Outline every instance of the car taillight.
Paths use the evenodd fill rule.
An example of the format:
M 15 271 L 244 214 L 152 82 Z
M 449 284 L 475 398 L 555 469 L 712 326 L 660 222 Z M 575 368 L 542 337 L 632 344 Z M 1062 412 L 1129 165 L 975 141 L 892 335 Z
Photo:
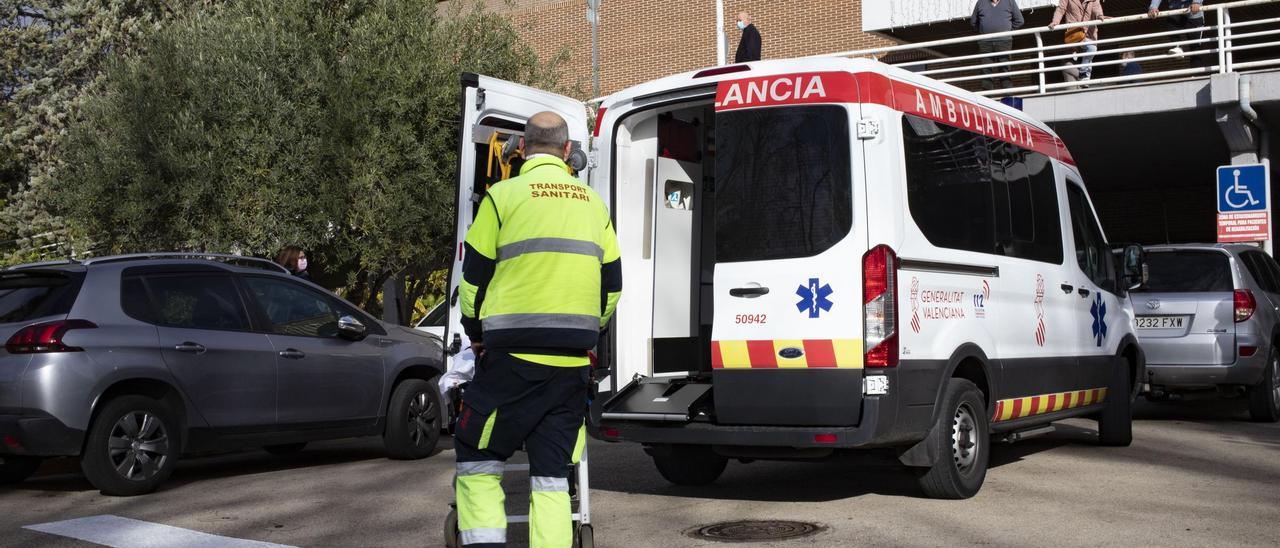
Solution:
M 63 338 L 68 331 L 75 329 L 82 329 L 97 328 L 95 324 L 85 320 L 61 320 L 31 325 L 23 328 L 14 334 L 5 344 L 6 351 L 12 354 L 22 354 L 72 352 L 82 351 L 82 348 L 68 346 L 63 343 Z
M 1251 291 L 1247 289 L 1236 289 L 1234 292 L 1234 320 L 1236 323 L 1243 322 L 1251 318 L 1256 308 L 1256 301 Z
M 897 309 L 896 284 L 897 258 L 892 249 L 885 245 L 879 245 L 867 252 L 863 258 L 863 294 L 864 306 L 863 313 L 864 325 L 865 367 L 893 367 L 898 364 Z
M 593 130 L 593 137 L 599 137 L 601 131 L 602 123 L 604 117 L 607 110 L 606 107 L 599 107 L 597 111 L 595 123 Z

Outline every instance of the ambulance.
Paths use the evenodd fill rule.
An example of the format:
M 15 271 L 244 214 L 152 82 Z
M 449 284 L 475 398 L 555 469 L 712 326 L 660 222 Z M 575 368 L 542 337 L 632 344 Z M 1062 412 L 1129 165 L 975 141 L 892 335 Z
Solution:
M 493 149 L 521 134 L 524 121 L 537 111 L 553 110 L 569 121 L 571 138 L 581 150 L 578 175 L 609 203 L 622 251 L 625 289 L 612 324 L 602 337 L 590 429 L 598 439 L 639 443 L 651 455 L 661 476 L 679 485 L 703 485 L 718 479 L 729 460 L 863 458 L 911 466 L 925 495 L 937 498 L 971 498 L 983 484 L 993 444 L 1043 433 L 1052 422 L 1080 416 L 1097 420 L 1099 445 L 1126 446 L 1131 440 L 1131 404 L 1146 375 L 1127 291 L 1142 282 L 1142 250 L 1137 245 L 1112 253 L 1071 153 L 1050 128 L 999 102 L 879 62 L 835 57 L 770 61 L 714 67 L 645 83 L 603 98 L 592 125 L 583 102 L 476 74 L 464 76 L 456 258 L 450 277 L 451 289 L 460 284 L 463 239 L 488 184 L 501 184 Z M 456 301 L 449 310 L 447 341 L 464 346 Z

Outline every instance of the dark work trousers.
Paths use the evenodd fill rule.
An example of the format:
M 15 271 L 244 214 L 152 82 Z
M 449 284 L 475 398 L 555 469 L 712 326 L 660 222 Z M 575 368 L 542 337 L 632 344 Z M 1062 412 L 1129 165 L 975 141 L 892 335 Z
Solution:
M 1011 70 L 1009 66 L 990 66 L 995 63 L 1002 63 L 1010 61 L 1010 55 L 1006 54 L 983 58 L 984 66 L 982 70 L 982 75 L 995 75 L 983 80 L 982 85 L 984 90 L 1005 89 L 1012 87 L 1012 80 L 1007 76 L 997 76 L 1001 74 L 1007 73 Z M 979 41 L 979 53 L 984 54 L 998 52 L 1009 52 L 1012 47 L 1012 38 L 999 38 Z
M 1169 30 L 1184 30 L 1189 31 L 1173 37 L 1182 41 L 1203 39 L 1206 22 L 1205 17 L 1192 18 L 1185 14 L 1167 17 L 1166 19 Z M 1210 66 L 1216 64 L 1216 56 L 1212 62 L 1208 53 L 1197 53 L 1217 48 L 1215 44 L 1208 45 L 1201 43 L 1184 44 L 1180 46 L 1189 58 L 1190 66 L 1195 67 Z
M 503 463 L 523 446 L 530 461 L 530 546 L 568 546 L 572 541 L 572 525 L 568 484 L 571 461 L 576 461 L 585 442 L 584 421 L 588 399 L 589 367 L 552 367 L 526 361 L 497 350 L 488 350 L 478 362 L 476 376 L 464 392 L 462 410 L 457 422 L 455 440 L 457 463 L 456 488 L 460 530 L 464 546 L 504 546 L 506 523 L 501 479 Z

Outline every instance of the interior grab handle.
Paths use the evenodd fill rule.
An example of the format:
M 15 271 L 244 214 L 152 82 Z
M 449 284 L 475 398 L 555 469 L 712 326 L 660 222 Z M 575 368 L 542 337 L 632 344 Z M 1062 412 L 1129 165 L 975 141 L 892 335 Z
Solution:
M 1074 290 L 1074 286 L 1067 284 L 1063 283 L 1060 287 L 1064 293 L 1069 294 Z
M 1090 290 L 1086 288 L 1082 287 L 1078 289 L 1078 291 L 1079 295 L 1083 298 L 1084 297 L 1088 297 L 1090 294 Z
M 753 298 L 768 294 L 770 290 L 768 287 L 740 287 L 730 289 L 729 294 L 734 297 Z

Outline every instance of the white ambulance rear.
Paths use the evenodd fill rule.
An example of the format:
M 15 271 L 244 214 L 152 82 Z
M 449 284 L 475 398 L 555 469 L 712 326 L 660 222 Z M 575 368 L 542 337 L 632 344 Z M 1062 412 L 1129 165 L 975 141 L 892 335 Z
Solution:
M 926 494 L 946 498 L 972 497 L 983 483 L 992 435 L 1017 439 L 1063 417 L 1098 417 L 1103 444 L 1129 444 L 1129 405 L 1144 375 L 1142 354 L 1133 333 L 1127 290 L 1140 276 L 1141 249 L 1126 249 L 1123 268 L 1111 255 L 1070 154 L 1051 130 L 1008 107 L 917 75 L 870 61 L 832 58 L 776 61 L 720 67 L 651 82 L 611 95 L 599 107 L 586 179 L 611 205 L 623 255 L 624 291 L 617 315 L 599 350 L 607 374 L 594 405 L 590 425 L 598 438 L 642 443 L 665 478 L 682 485 L 714 482 L 730 459 L 821 458 L 849 452 L 917 467 Z M 504 140 L 519 133 L 524 119 L 538 110 L 557 110 L 571 123 L 573 140 L 587 141 L 582 106 L 566 98 L 483 77 L 464 78 L 463 158 L 458 206 L 460 243 L 486 179 L 485 146 L 495 132 Z M 460 333 L 456 307 L 450 311 L 449 333 Z

